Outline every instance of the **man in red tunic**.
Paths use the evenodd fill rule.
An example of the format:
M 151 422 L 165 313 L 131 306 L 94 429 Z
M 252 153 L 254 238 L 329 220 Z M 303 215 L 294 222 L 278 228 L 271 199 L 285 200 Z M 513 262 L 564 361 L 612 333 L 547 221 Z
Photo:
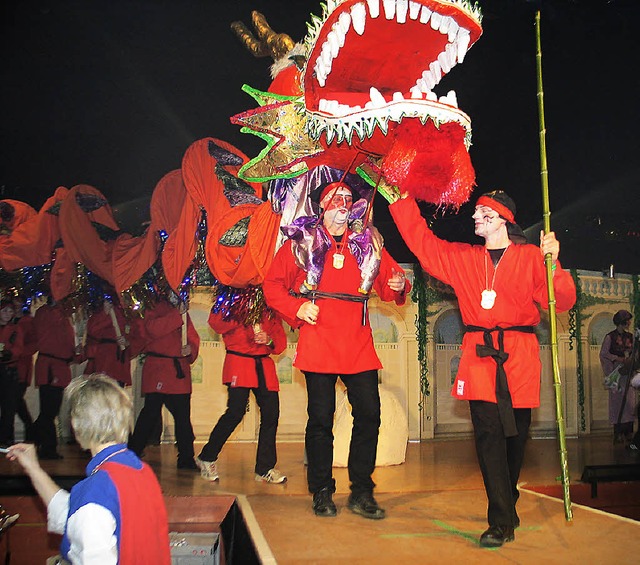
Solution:
M 87 323 L 86 355 L 88 362 L 84 374 L 104 373 L 110 376 L 124 386 L 131 386 L 131 331 L 132 325 L 125 319 L 123 309 L 113 304 L 110 300 L 105 298 L 103 308 L 92 314 Z
M 488 499 L 488 528 L 479 539 L 482 546 L 495 547 L 514 539 L 514 529 L 520 525 L 515 506 L 518 496 L 517 485 L 531 418 L 531 409 L 539 406 L 541 364 L 539 357 L 539 344 L 533 329 L 540 321 L 538 306 L 548 307 L 544 254 L 552 254 L 555 294 L 558 312 L 570 309 L 576 301 L 576 290 L 570 273 L 562 270 L 558 262 L 559 244 L 553 233 L 541 234 L 540 248 L 525 243 L 524 235 L 515 222 L 515 203 L 504 191 L 495 191 L 479 197 L 473 216 L 476 234 L 485 240 L 484 246 L 447 242 L 436 237 L 421 216 L 415 200 L 403 197 L 389 207 L 403 238 L 425 270 L 454 289 L 458 299 L 461 316 L 466 326 L 458 372 L 452 390 L 452 397 L 469 401 L 478 457 Z
M 219 478 L 216 463 L 218 455 L 228 438 L 244 417 L 249 396 L 252 390 L 260 410 L 260 426 L 255 467 L 256 480 L 271 483 L 283 483 L 287 477 L 274 467 L 277 459 L 276 446 L 276 435 L 279 417 L 279 383 L 274 362 L 270 355 L 283 352 L 287 342 L 280 318 L 264 314 L 259 324 L 247 326 L 232 319 L 225 320 L 224 312 L 212 312 L 209 317 L 209 326 L 223 338 L 226 350 L 222 379 L 228 390 L 227 408 L 212 431 L 207 443 L 196 460 L 204 479 L 214 481 Z
M 160 416 L 163 404 L 170 411 L 174 419 L 176 440 L 178 451 L 177 468 L 182 469 L 198 469 L 194 460 L 194 435 L 190 415 L 190 407 L 192 387 L 190 365 L 198 358 L 200 338 L 187 313 L 188 307 L 187 302 L 180 302 L 178 308 L 164 299 L 146 311 L 144 319 L 144 345 L 142 353 L 146 355 L 142 371 L 142 384 L 141 391 L 145 398 L 145 404 L 137 419 L 134 431 L 129 441 L 129 447 L 140 457 Z M 186 319 L 186 343 L 183 343 L 183 323 Z
M 277 253 L 263 286 L 267 303 L 300 331 L 294 363 L 305 375 L 308 399 L 308 421 L 306 429 L 305 444 L 308 463 L 307 476 L 309 490 L 313 495 L 313 510 L 317 516 L 334 516 L 338 513 L 331 496 L 335 490 L 335 481 L 332 476 L 333 448 L 333 423 L 335 408 L 335 387 L 338 376 L 345 384 L 354 419 L 348 464 L 351 493 L 347 506 L 354 512 L 371 519 L 384 519 L 385 513 L 373 497 L 374 483 L 371 477 L 375 465 L 380 419 L 380 401 L 378 387 L 378 371 L 382 366 L 374 348 L 371 328 L 366 311 L 368 294 L 362 291 L 364 263 L 358 263 L 353 242 L 357 234 L 348 229 L 349 212 L 352 206 L 352 191 L 345 183 L 332 183 L 321 189 L 320 205 L 324 212 L 316 234 L 327 238 L 330 244 L 323 257 L 311 257 L 312 263 L 325 262 L 316 288 L 302 295 L 297 293 L 307 282 L 307 271 L 297 258 L 302 254 L 296 243 L 289 239 Z M 402 270 L 381 245 L 378 238 L 374 244 L 379 260 L 375 269 L 367 273 L 369 279 L 374 277 L 373 288 L 382 300 L 403 304 L 409 287 Z
M 35 365 L 35 382 L 39 389 L 40 413 L 34 424 L 34 435 L 39 446 L 38 455 L 40 459 L 59 459 L 63 457 L 57 453 L 57 438 L 55 420 L 59 413 L 65 388 L 70 382 L 72 377 L 70 364 L 78 360 L 81 346 L 76 346 L 75 330 L 60 304 L 45 304 L 38 308 L 33 323 L 36 334 L 38 355 Z

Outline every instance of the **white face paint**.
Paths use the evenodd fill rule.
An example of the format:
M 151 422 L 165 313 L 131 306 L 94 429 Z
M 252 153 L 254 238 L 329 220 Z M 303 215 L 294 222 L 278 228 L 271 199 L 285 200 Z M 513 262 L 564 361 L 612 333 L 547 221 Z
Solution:
M 344 187 L 340 187 L 332 196 L 328 195 L 322 200 L 321 205 L 324 209 L 323 224 L 329 229 L 341 228 L 346 225 L 349 216 L 349 212 L 352 206 L 352 196 L 350 191 Z
M 472 217 L 475 223 L 475 234 L 485 239 L 486 239 L 499 232 L 503 226 L 506 226 L 506 220 L 500 217 L 498 213 L 490 207 L 481 205 L 476 207 Z

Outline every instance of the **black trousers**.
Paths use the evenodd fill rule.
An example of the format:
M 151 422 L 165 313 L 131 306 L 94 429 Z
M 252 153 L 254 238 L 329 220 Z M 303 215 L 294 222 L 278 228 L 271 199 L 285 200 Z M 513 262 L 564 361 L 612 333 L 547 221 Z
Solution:
M 63 398 L 64 388 L 51 385 L 39 385 L 40 413 L 34 424 L 34 433 L 42 454 L 51 455 L 56 453 L 57 443 L 57 436 L 55 420 L 59 413 Z
M 377 369 L 360 373 L 340 376 L 347 389 L 348 399 L 352 407 L 353 424 L 348 461 L 348 469 L 351 491 L 355 495 L 372 493 L 375 485 L 371 477 L 375 467 L 380 421 L 380 402 Z M 327 487 L 335 493 L 335 481 L 332 475 L 333 451 L 333 427 L 335 407 L 335 385 L 339 374 L 330 374 L 305 372 L 308 400 L 308 419 L 305 437 L 305 445 L 308 465 L 307 470 L 308 489 L 313 494 Z
M 33 421 L 32 416 L 29 410 L 24 397 L 28 386 L 27 382 L 18 382 L 17 406 L 16 413 L 23 423 L 25 428 L 25 432 L 28 440 L 30 437 L 31 429 L 33 425 Z
M 515 418 L 518 435 L 510 438 L 505 438 L 496 403 L 482 401 L 470 401 L 470 410 L 474 431 L 476 450 L 488 500 L 488 522 L 490 526 L 502 526 L 515 527 L 520 523 L 516 511 L 516 505 L 519 495 L 517 484 L 523 461 L 526 443 L 531 420 L 531 409 L 514 409 Z
M 194 453 L 193 442 L 195 438 L 190 417 L 191 394 L 180 394 L 146 393 L 144 406 L 137 419 L 134 431 L 129 440 L 128 445 L 130 449 L 140 456 L 144 449 L 161 415 L 162 405 L 166 406 L 174 419 L 176 440 L 178 452 L 178 463 L 187 463 L 193 460 Z
M 255 474 L 264 475 L 275 466 L 277 460 L 276 445 L 276 435 L 279 417 L 279 393 L 275 391 L 269 391 L 266 387 L 263 373 L 258 370 L 258 388 L 228 387 L 227 408 L 211 432 L 208 442 L 203 448 L 199 456 L 204 461 L 215 461 L 227 440 L 242 420 L 245 414 L 250 391 L 252 391 L 260 410 L 260 425 L 255 467 Z
M 14 422 L 18 404 L 19 386 L 18 372 L 15 367 L 0 366 L 0 444 L 11 445 L 14 441 Z

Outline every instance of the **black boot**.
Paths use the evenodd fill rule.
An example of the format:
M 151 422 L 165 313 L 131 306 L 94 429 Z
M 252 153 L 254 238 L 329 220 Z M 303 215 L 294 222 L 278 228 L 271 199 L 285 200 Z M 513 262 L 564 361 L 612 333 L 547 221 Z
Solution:
M 503 526 L 491 526 L 480 536 L 480 546 L 485 547 L 501 547 L 504 543 L 512 541 L 515 539 L 513 527 Z
M 357 495 L 351 494 L 348 501 L 348 508 L 353 512 L 369 519 L 381 519 L 385 518 L 386 513 L 384 509 L 381 509 L 371 493 L 364 493 Z

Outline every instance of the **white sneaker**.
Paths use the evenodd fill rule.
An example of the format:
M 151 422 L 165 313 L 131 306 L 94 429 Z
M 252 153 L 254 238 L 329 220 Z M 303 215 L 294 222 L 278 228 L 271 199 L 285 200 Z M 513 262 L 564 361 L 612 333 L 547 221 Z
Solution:
M 196 463 L 200 470 L 201 477 L 209 481 L 216 481 L 220 478 L 217 469 L 216 462 L 203 461 L 198 457 L 195 458 Z
M 263 475 L 256 474 L 254 479 L 258 482 L 263 482 L 277 484 L 284 483 L 287 479 L 287 477 L 275 468 L 273 468 Z

